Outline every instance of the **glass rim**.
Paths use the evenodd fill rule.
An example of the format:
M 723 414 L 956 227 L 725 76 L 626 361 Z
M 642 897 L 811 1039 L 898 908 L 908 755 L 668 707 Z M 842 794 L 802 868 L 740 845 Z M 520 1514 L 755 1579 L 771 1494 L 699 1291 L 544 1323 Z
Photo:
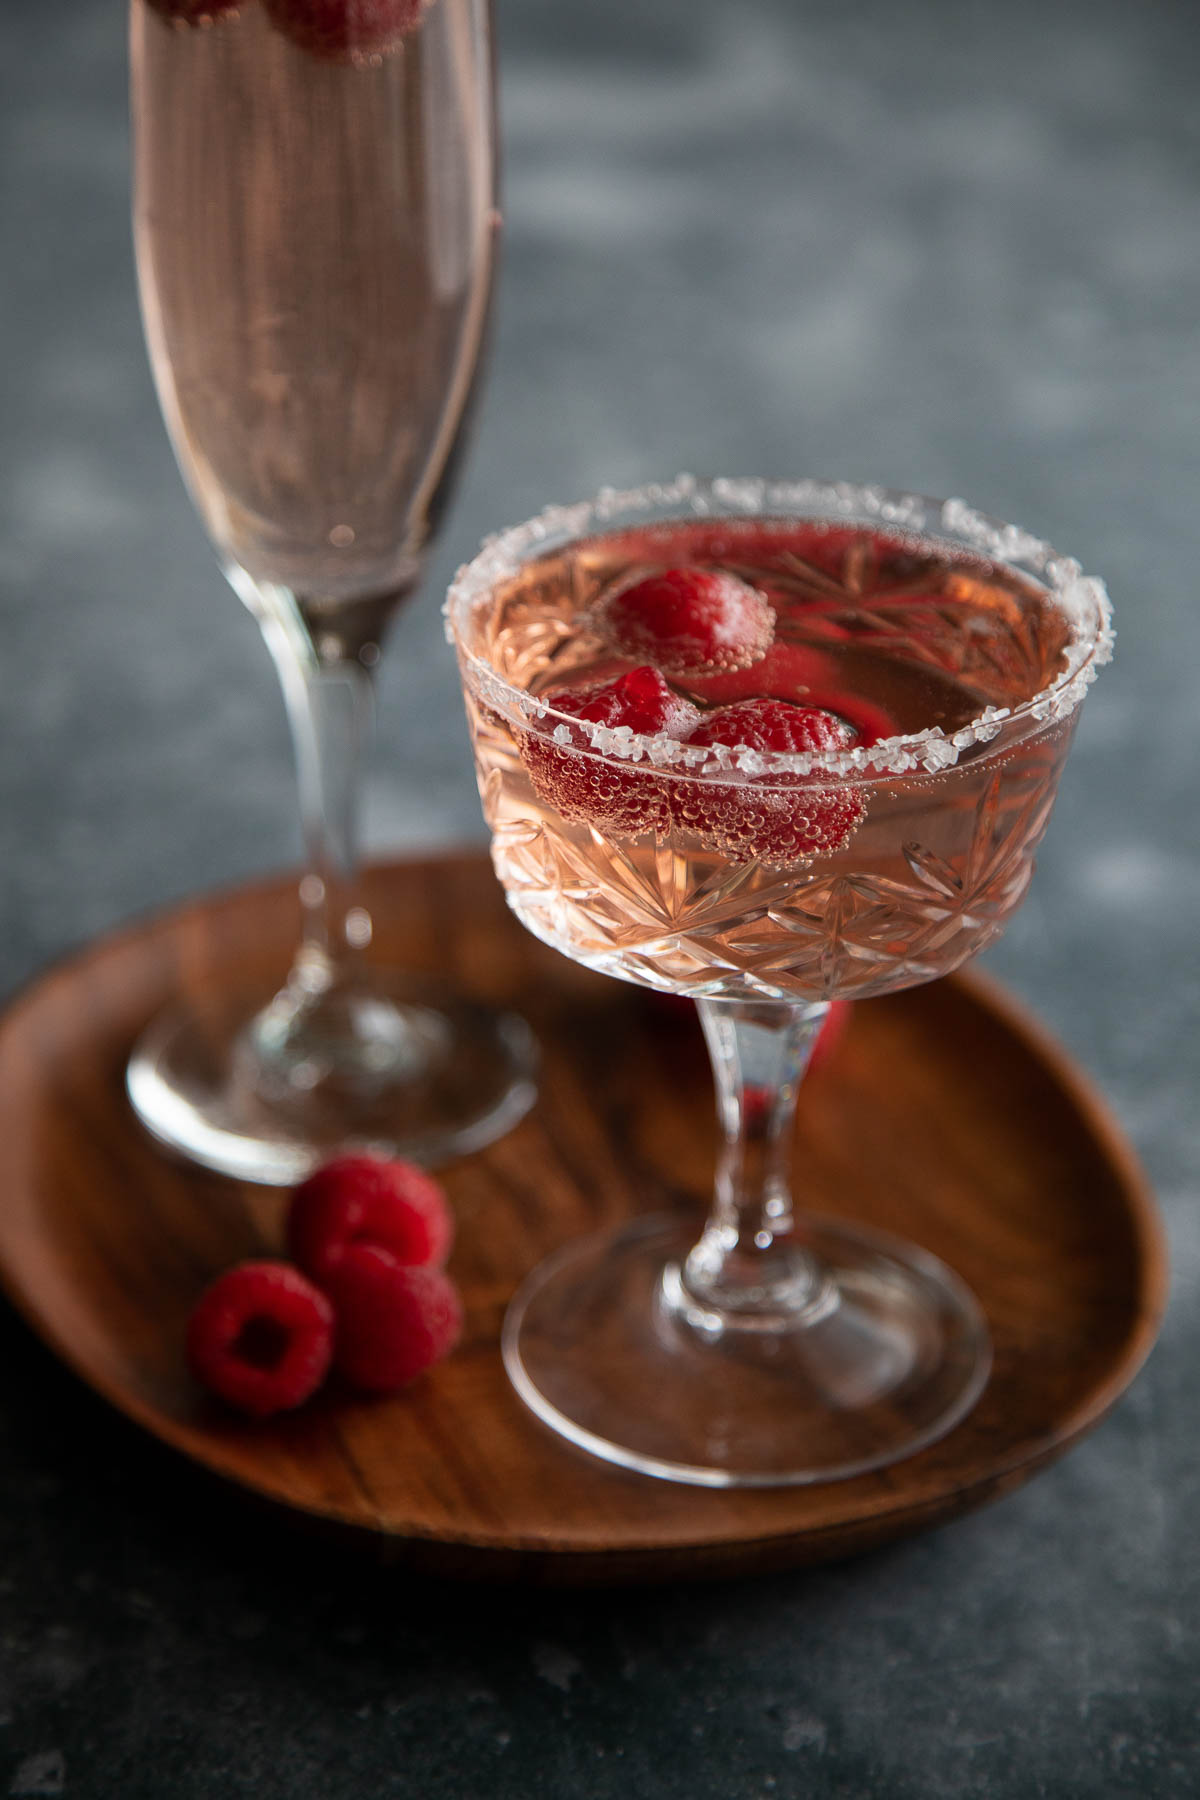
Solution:
M 1075 712 L 1100 668 L 1110 660 L 1115 639 L 1111 604 L 1103 581 L 1084 575 L 1078 562 L 1021 529 L 978 511 L 959 498 L 940 500 L 874 485 L 832 481 L 718 477 L 708 481 L 683 473 L 671 481 L 625 490 L 602 488 L 592 500 L 549 506 L 523 523 L 486 537 L 474 559 L 458 568 L 443 608 L 447 638 L 476 676 L 481 697 L 574 748 L 600 757 L 645 764 L 689 778 L 829 776 L 864 781 L 914 773 L 940 774 L 955 765 L 964 751 L 980 747 L 987 756 Z M 804 519 L 883 526 L 899 537 L 933 538 L 1035 579 L 1071 627 L 1063 667 L 1045 688 L 1013 708 L 989 706 L 949 735 L 937 726 L 842 750 L 794 753 L 755 750 L 747 746 L 692 746 L 661 734 L 650 736 L 580 720 L 507 681 L 467 643 L 464 626 L 480 601 L 542 554 L 636 523 L 638 514 L 663 524 L 673 520 Z

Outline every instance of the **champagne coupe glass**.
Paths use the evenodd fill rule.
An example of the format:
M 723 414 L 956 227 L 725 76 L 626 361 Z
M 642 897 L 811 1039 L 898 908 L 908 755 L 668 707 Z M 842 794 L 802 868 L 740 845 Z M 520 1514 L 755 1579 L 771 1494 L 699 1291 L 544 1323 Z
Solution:
M 457 579 L 448 599 L 496 869 L 519 919 L 544 941 L 592 969 L 696 999 L 714 1069 L 721 1137 L 713 1207 L 703 1230 L 660 1217 L 569 1244 L 532 1273 L 509 1308 L 502 1339 L 507 1371 L 522 1399 L 556 1431 L 599 1457 L 656 1476 L 710 1486 L 794 1484 L 850 1476 L 910 1453 L 946 1432 L 978 1399 L 989 1369 L 988 1333 L 976 1302 L 957 1276 L 921 1248 L 841 1219 L 804 1217 L 790 1201 L 791 1127 L 797 1088 L 830 1001 L 890 993 L 943 975 L 997 937 L 1026 890 L 1085 689 L 1111 648 L 1105 590 L 1039 541 L 965 506 L 844 484 L 681 479 L 552 511 L 491 541 Z M 771 604 L 773 637 L 727 667 L 696 668 L 697 646 L 652 632 L 631 646 L 618 599 L 643 578 L 694 565 L 735 575 Z M 635 663 L 671 670 L 674 695 L 694 709 L 646 735 L 580 696 L 632 677 Z M 788 751 L 738 738 L 739 704 L 766 700 L 837 716 L 838 745 Z
M 244 991 L 238 978 L 153 1022 L 131 1059 L 127 1081 L 133 1104 L 154 1135 L 205 1165 L 244 1179 L 289 1184 L 338 1146 L 358 1144 L 433 1161 L 476 1147 L 507 1129 L 532 1101 L 532 1044 L 524 1024 L 366 965 L 372 922 L 355 890 L 355 808 L 374 671 L 389 623 L 418 582 L 455 470 L 487 325 L 497 230 L 490 0 L 131 0 L 135 242 L 144 322 L 156 387 L 180 467 L 230 583 L 258 621 L 281 678 L 295 747 L 309 871 L 301 884 L 302 946 L 279 992 Z

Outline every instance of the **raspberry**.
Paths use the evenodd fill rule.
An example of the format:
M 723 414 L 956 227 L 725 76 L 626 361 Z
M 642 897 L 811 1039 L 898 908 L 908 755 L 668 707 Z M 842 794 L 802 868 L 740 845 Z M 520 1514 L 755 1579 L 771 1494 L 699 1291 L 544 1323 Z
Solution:
M 609 759 L 593 751 L 586 733 L 577 733 L 578 749 L 552 742 L 550 734 L 560 723 L 545 721 L 541 729 L 525 733 L 519 748 L 535 792 L 565 819 L 578 819 L 620 836 L 652 831 L 664 836 L 670 824 L 667 784 L 651 765 Z M 701 719 L 697 708 L 673 692 L 658 670 L 641 666 L 602 687 L 554 692 L 544 697 L 557 712 L 610 728 L 625 727 L 638 735 L 684 737 Z
M 334 1312 L 327 1298 L 294 1268 L 282 1262 L 262 1260 L 241 1263 L 218 1278 L 204 1293 L 190 1316 L 187 1333 L 187 1356 L 196 1379 L 236 1409 L 259 1418 L 299 1406 L 317 1389 L 329 1369 L 334 1337 Z
M 624 726 L 641 735 L 667 734 L 677 736 L 695 727 L 700 715 L 693 705 L 676 694 L 656 668 L 641 666 L 605 685 L 584 690 L 563 690 L 546 696 L 548 703 L 556 710 L 587 721 L 612 728 Z
M 683 778 L 672 783 L 671 800 L 674 822 L 735 861 L 759 860 L 783 868 L 819 853 L 840 850 L 864 815 L 862 799 L 852 787 L 814 786 L 814 778 L 777 774 L 764 784 L 751 781 L 728 783 Z M 724 707 L 708 715 L 687 740 L 690 744 L 740 746 L 761 752 L 824 753 L 848 748 L 856 739 L 855 729 L 830 712 L 767 698 L 755 698 Z
M 629 657 L 648 658 L 668 676 L 695 676 L 747 667 L 759 661 L 771 644 L 775 626 L 774 610 L 759 591 L 734 575 L 715 569 L 687 567 L 666 569 L 623 588 L 600 605 L 598 621 L 616 647 Z
M 329 1268 L 324 1285 L 337 1317 L 333 1364 L 352 1385 L 371 1392 L 391 1392 L 443 1358 L 457 1341 L 462 1329 L 462 1308 L 456 1288 L 446 1275 L 436 1268 L 403 1266 L 390 1251 L 377 1245 L 353 1242 Z
M 368 62 L 396 49 L 402 39 L 413 31 L 421 17 L 422 0 L 264 0 L 265 8 L 274 25 L 297 46 L 321 58 L 334 61 Z
M 856 741 L 857 734 L 846 722 L 826 710 L 758 696 L 721 708 L 705 717 L 688 739 L 692 744 L 742 746 L 755 750 L 793 754 L 813 753 L 822 754 L 846 749 Z
M 191 26 L 198 26 L 212 22 L 235 10 L 241 0 L 148 0 L 149 5 L 163 17 L 171 21 Z
M 404 1264 L 441 1266 L 447 1258 L 453 1238 L 453 1221 L 440 1185 L 415 1165 L 400 1161 L 386 1161 L 366 1155 L 347 1155 L 325 1164 L 296 1190 L 288 1217 L 288 1246 L 294 1261 L 318 1283 L 352 1243 L 372 1243 L 388 1249 Z

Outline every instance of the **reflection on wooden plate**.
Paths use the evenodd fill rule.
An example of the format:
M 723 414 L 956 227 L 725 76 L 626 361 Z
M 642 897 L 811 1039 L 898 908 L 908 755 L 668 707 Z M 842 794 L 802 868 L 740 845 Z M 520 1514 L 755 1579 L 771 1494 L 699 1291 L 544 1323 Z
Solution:
M 209 1470 L 300 1513 L 339 1524 L 427 1571 L 556 1582 L 669 1579 L 797 1565 L 853 1553 L 949 1518 L 1015 1487 L 1097 1422 L 1129 1382 L 1153 1343 L 1167 1287 L 1162 1231 L 1139 1169 L 1101 1105 L 1060 1051 L 988 983 L 960 977 L 856 1008 L 848 1033 L 803 1092 L 796 1142 L 796 1193 L 812 1211 L 852 1216 L 922 1244 L 965 1277 L 986 1310 L 995 1344 L 994 1375 L 974 1412 L 944 1440 L 881 1473 L 812 1488 L 716 1492 L 652 1481 L 598 1463 L 544 1431 L 509 1392 L 497 1350 L 504 1305 L 524 1273 L 567 1238 L 640 1212 L 683 1204 L 702 1217 L 715 1147 L 709 1072 L 691 1014 L 640 990 L 583 972 L 534 941 L 511 919 L 484 858 L 467 855 L 373 869 L 367 878 L 379 959 L 454 977 L 468 993 L 524 1009 L 544 1047 L 540 1103 L 501 1143 L 443 1172 L 460 1224 L 453 1265 L 469 1310 L 464 1344 L 448 1361 L 394 1400 L 362 1400 L 331 1388 L 298 1414 L 252 1427 L 198 1395 L 182 1364 L 183 1321 L 202 1286 L 229 1263 L 279 1246 L 284 1195 L 237 1185 L 172 1163 L 142 1135 L 123 1097 L 123 1061 L 145 1020 L 173 993 L 219 984 L 257 995 L 281 974 L 297 919 L 292 882 L 281 880 L 196 903 L 93 944 L 21 994 L 0 1023 L 0 1278 L 25 1317 L 70 1366 L 122 1411 Z

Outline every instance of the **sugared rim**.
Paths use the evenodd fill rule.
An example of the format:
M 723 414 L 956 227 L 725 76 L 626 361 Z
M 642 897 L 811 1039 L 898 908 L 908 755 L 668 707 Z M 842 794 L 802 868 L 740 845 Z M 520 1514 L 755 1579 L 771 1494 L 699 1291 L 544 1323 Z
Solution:
M 532 519 L 486 539 L 476 557 L 457 571 L 444 607 L 447 636 L 474 674 L 481 697 L 500 709 L 514 709 L 544 731 L 578 747 L 581 730 L 597 754 L 628 761 L 675 766 L 690 777 L 827 774 L 860 779 L 922 771 L 936 774 L 953 766 L 963 752 L 1003 736 L 1005 743 L 1074 712 L 1099 670 L 1111 657 L 1114 638 L 1111 607 L 1103 582 L 1083 575 L 1079 564 L 1023 530 L 976 511 L 960 499 L 937 500 L 879 487 L 813 480 L 773 482 L 755 478 L 718 478 L 708 482 L 683 473 L 672 481 L 625 491 L 604 488 L 593 500 L 549 507 Z M 673 519 L 799 518 L 884 525 L 898 535 L 933 537 L 1034 577 L 1071 627 L 1062 670 L 1048 686 L 1016 708 L 987 707 L 966 725 L 947 736 L 939 726 L 840 751 L 793 753 L 754 750 L 746 746 L 693 746 L 662 735 L 643 736 L 626 727 L 609 728 L 562 714 L 544 700 L 510 684 L 467 644 L 460 626 L 483 598 L 542 553 L 620 526 L 641 512 L 665 524 Z

